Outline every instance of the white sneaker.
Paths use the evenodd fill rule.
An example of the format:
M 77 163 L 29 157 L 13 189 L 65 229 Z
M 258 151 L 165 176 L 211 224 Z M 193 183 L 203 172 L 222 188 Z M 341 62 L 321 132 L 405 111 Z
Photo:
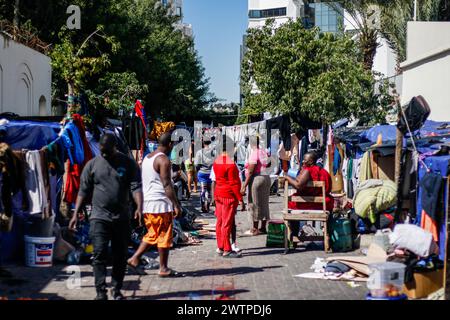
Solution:
M 222 250 L 218 248 L 217 247 L 216 252 L 218 255 L 222 255 L 223 254 L 223 250 Z
M 239 248 L 233 243 L 232 246 L 232 251 L 237 252 L 235 253 L 240 253 L 242 250 Z

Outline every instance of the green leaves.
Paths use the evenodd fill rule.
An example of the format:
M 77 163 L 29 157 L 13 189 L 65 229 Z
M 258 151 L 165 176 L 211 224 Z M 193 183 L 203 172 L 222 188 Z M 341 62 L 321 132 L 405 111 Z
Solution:
M 314 120 L 330 123 L 345 117 L 354 117 L 384 122 L 383 116 L 389 104 L 381 98 L 387 95 L 387 91 L 383 90 L 378 94 L 374 94 L 375 80 L 371 72 L 365 69 L 360 58 L 359 45 L 345 35 L 337 37 L 330 33 L 320 33 L 318 29 L 305 30 L 301 21 L 290 21 L 275 30 L 273 22 L 269 22 L 262 29 L 249 29 L 247 41 L 248 50 L 244 58 L 241 78 L 245 100 L 244 115 L 269 111 L 275 113 L 288 113 L 294 111 L 299 111 L 307 114 Z M 376 112 L 378 116 L 373 116 L 369 119 L 366 114 Z M 379 108 L 381 102 L 386 103 Z
M 78 94 L 82 89 L 86 89 L 85 85 L 89 78 L 100 73 L 111 64 L 109 54 L 105 52 L 100 52 L 99 45 L 96 41 L 98 37 L 103 40 L 114 48 L 118 46 L 115 42 L 113 37 L 109 37 L 103 33 L 103 27 L 99 26 L 96 30 L 87 37 L 83 42 L 79 43 L 73 40 L 73 34 L 64 27 L 60 31 L 59 35 L 61 43 L 55 45 L 50 55 L 52 68 L 57 73 L 66 81 L 69 86 L 69 94 Z M 99 51 L 96 56 L 86 56 L 86 52 L 93 47 Z
M 209 85 L 192 39 L 186 38 L 174 25 L 180 18 L 168 14 L 167 9 L 161 6 L 156 6 L 158 0 L 20 0 L 21 21 L 30 21 L 30 26 L 34 27 L 43 41 L 52 44 L 53 92 L 55 98 L 62 99 L 68 88 L 76 92 L 86 92 L 90 97 L 92 112 L 115 116 L 121 108 L 126 108 L 130 101 L 138 99 L 144 100 L 148 115 L 176 121 L 190 121 L 198 118 L 209 103 L 216 99 L 209 91 Z M 72 4 L 81 6 L 81 30 L 66 30 L 65 26 L 67 17 L 66 8 Z M 10 9 L 11 4 L 6 0 L 0 0 L 0 8 Z M 10 12 L 0 10 L 0 18 L 12 19 Z M 105 91 L 110 95 L 108 104 L 103 99 Z

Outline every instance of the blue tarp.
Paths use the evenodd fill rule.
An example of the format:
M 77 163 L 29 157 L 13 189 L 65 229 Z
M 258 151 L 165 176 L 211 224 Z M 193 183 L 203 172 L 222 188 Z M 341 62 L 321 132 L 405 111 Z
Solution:
M 396 140 L 396 126 L 392 125 L 379 125 L 364 131 L 360 135 L 360 143 L 371 142 L 375 143 L 379 135 L 381 132 L 383 141 L 384 142 Z M 438 122 L 430 120 L 427 120 L 424 124 L 422 128 L 413 134 L 423 137 L 427 136 L 431 134 L 442 135 L 450 133 L 450 128 L 438 130 L 438 128 L 445 124 L 450 122 Z
M 1 142 L 4 142 L 10 145 L 12 149 L 19 149 L 38 150 L 47 145 L 56 139 L 61 129 L 61 125 L 59 123 L 49 122 L 19 121 L 11 121 L 7 124 L 0 126 L 0 132 Z
M 38 150 L 47 145 L 56 139 L 61 128 L 60 123 L 48 122 L 20 121 L 9 121 L 9 123 L 0 126 L 0 141 L 9 144 L 12 149 L 17 149 Z M 13 209 L 14 214 L 13 227 L 10 233 L 0 233 L 0 263 L 2 263 L 15 260 L 23 256 L 23 241 L 24 227 L 28 214 L 24 213 L 19 209 L 21 205 L 21 201 L 17 201 L 20 204 L 16 204 Z M 20 193 L 13 198 L 16 199 L 21 199 Z M 56 205 L 56 199 L 52 199 L 54 204 Z

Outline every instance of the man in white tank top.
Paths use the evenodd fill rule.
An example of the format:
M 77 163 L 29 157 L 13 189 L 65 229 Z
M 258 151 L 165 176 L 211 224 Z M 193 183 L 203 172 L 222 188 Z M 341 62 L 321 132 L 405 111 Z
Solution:
M 177 272 L 168 268 L 168 261 L 169 253 L 172 243 L 173 218 L 178 217 L 181 213 L 181 208 L 176 196 L 172 182 L 171 175 L 171 163 L 168 156 L 170 154 L 174 144 L 171 140 L 171 133 L 164 133 L 159 139 L 159 145 L 158 149 L 144 158 L 142 166 L 142 186 L 144 199 L 143 204 L 144 221 L 147 228 L 148 232 L 143 238 L 140 246 L 134 255 L 128 261 L 128 265 L 133 269 L 137 270 L 141 256 L 152 246 L 157 246 L 160 258 L 160 264 L 159 277 L 168 277 L 181 276 Z

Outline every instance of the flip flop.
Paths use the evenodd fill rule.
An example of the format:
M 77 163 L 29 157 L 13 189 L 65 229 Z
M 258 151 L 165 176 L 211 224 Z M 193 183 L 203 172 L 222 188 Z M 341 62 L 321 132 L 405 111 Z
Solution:
M 170 269 L 170 270 L 168 274 L 158 274 L 159 277 L 164 278 L 172 278 L 185 277 L 185 275 L 174 270 Z
M 242 234 L 244 235 L 242 236 L 246 237 L 253 236 L 257 236 L 261 234 L 258 230 L 256 231 L 248 230 Z
M 138 266 L 137 267 L 130 265 L 132 264 L 127 264 L 128 268 L 129 269 L 133 272 L 138 275 L 147 275 L 147 274 L 143 269 Z

